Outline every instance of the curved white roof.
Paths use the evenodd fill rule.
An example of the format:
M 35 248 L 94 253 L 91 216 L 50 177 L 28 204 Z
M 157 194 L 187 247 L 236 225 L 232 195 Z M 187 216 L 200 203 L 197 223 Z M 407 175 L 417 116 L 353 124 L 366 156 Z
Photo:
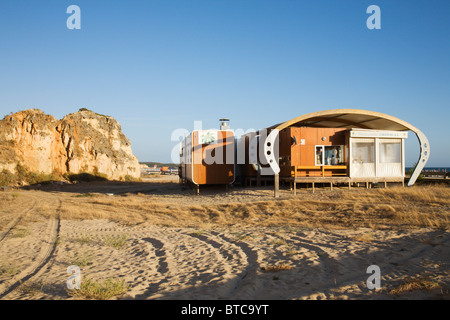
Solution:
M 270 128 L 281 130 L 288 127 L 293 126 L 321 127 L 328 128 L 357 128 L 383 130 L 404 131 L 410 130 L 416 133 L 418 129 L 405 121 L 389 115 L 377 112 L 357 109 L 336 109 L 332 110 L 328 110 L 315 112 L 303 115 L 279 124 L 273 126 Z

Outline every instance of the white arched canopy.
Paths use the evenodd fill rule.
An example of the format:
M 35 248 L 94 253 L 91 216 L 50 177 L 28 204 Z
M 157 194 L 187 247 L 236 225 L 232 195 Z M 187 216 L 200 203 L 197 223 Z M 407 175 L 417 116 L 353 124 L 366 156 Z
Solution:
M 418 129 L 414 126 L 402 120 L 392 116 L 377 112 L 357 109 L 336 109 L 332 110 L 320 111 L 303 115 L 282 123 L 275 125 L 269 128 L 280 130 L 293 126 L 303 126 L 329 128 L 357 128 L 379 130 L 406 131 L 411 131 L 415 133 L 419 141 L 420 147 L 420 156 L 414 171 L 409 180 L 408 186 L 412 186 L 421 172 L 429 158 L 430 152 L 430 147 L 429 142 L 425 135 Z

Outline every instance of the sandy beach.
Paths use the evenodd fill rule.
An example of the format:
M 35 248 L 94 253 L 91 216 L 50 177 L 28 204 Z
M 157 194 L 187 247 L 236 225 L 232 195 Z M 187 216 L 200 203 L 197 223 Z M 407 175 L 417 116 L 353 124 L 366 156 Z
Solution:
M 177 176 L 151 178 L 141 183 L 102 182 L 71 185 L 52 184 L 30 188 L 10 189 L 0 192 L 0 298 L 5 300 L 26 299 L 97 299 L 67 289 L 68 266 L 79 266 L 82 281 L 120 284 L 121 290 L 105 299 L 283 299 L 449 299 L 448 287 L 450 283 L 449 188 L 445 186 L 416 186 L 414 192 L 424 197 L 412 201 L 410 188 L 338 189 L 320 188 L 314 193 L 301 187 L 295 197 L 287 188 L 281 188 L 281 198 L 274 199 L 271 187 L 233 188 L 227 191 L 222 187 L 202 188 L 199 196 L 194 196 L 191 189 L 179 185 Z M 379 289 L 368 289 L 367 280 L 371 274 L 366 271 L 371 264 L 380 268 L 381 285 Z

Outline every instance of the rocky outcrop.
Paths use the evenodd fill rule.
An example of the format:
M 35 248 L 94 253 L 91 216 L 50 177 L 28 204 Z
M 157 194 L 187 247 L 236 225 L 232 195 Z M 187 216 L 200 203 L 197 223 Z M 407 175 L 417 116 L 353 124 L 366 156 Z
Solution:
M 37 109 L 30 109 L 6 116 L 0 123 L 0 172 L 4 169 L 15 172 L 17 164 L 21 164 L 30 171 L 49 174 L 54 173 L 60 174 L 85 172 L 90 173 L 100 173 L 105 175 L 110 179 L 122 179 L 126 177 L 138 178 L 140 174 L 138 159 L 133 155 L 130 141 L 123 133 L 119 123 L 112 117 L 97 114 L 86 109 L 70 114 L 59 120 Z

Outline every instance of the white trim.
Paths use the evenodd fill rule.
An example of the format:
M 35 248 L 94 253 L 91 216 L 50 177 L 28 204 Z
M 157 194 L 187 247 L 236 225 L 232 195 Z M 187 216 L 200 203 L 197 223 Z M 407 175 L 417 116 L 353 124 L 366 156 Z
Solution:
M 401 155 L 402 159 L 401 157 L 402 165 L 402 176 L 405 177 L 405 141 L 403 138 L 401 141 Z
M 194 166 L 195 162 L 194 155 L 195 154 L 194 149 L 194 132 L 197 132 L 197 144 L 199 144 L 199 135 L 198 130 L 196 130 L 191 133 L 191 148 L 192 156 L 191 173 L 191 182 L 195 184 L 196 185 L 198 185 L 199 184 L 194 181 Z M 203 153 L 203 149 L 202 152 Z M 203 158 L 203 154 L 202 155 Z
M 349 173 L 349 177 L 352 177 L 352 171 L 353 167 L 352 164 L 353 154 L 353 150 L 352 146 L 353 138 L 349 137 L 349 143 L 348 147 L 349 151 L 348 159 L 347 160 L 349 168 L 348 175 Z
M 379 138 L 375 138 L 374 141 L 374 165 L 375 163 L 374 169 L 375 173 L 375 177 L 378 177 L 379 167 L 379 161 L 380 163 L 379 154 Z
M 413 185 L 420 174 L 425 165 L 429 158 L 430 152 L 430 146 L 429 142 L 427 138 L 421 131 L 416 131 L 418 132 L 415 132 L 420 144 L 420 150 L 421 150 L 419 159 L 414 171 L 410 178 L 408 182 L 408 186 L 412 186 Z
M 406 139 L 408 136 L 408 132 L 402 131 L 395 131 L 379 130 L 357 129 L 353 129 L 349 132 L 351 137 L 382 138 L 399 138 Z

